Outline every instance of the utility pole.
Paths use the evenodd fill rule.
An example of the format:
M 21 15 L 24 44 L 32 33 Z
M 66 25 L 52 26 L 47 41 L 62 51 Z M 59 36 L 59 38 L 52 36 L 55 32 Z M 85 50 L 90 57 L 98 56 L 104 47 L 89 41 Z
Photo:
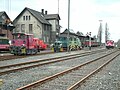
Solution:
M 59 13 L 59 0 L 58 1 L 58 15 Z
M 89 44 L 88 47 L 89 45 L 89 50 L 91 50 L 91 32 L 87 32 L 86 36 L 90 37 L 89 38 Z
M 67 41 L 68 45 L 67 46 L 67 51 L 69 52 L 70 51 L 69 48 L 69 35 L 70 23 L 70 0 L 68 0 L 68 30 Z

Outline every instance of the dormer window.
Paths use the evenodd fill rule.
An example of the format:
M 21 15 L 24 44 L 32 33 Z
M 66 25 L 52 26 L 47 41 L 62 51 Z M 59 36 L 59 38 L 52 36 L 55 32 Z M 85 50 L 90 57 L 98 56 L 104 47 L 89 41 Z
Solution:
M 25 16 L 23 16 L 23 20 L 25 20 Z

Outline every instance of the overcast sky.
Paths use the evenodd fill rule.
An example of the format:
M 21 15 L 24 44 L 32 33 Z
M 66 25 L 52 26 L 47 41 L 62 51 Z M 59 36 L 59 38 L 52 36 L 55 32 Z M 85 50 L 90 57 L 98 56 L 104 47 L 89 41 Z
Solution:
M 95 35 L 97 35 L 100 23 L 99 20 L 104 20 L 102 21 L 103 33 L 103 38 L 102 40 L 104 43 L 105 39 L 104 41 L 105 34 L 104 36 L 105 28 L 105 23 L 107 22 L 110 34 L 110 39 L 112 39 L 115 41 L 117 41 L 120 37 L 120 0 L 70 0 L 70 29 L 73 29 L 75 32 L 79 31 L 84 33 L 82 34 L 86 35 L 87 32 L 92 32 L 92 36 Z M 10 20 L 14 20 L 21 11 L 26 7 L 36 10 L 41 12 L 41 9 L 47 10 L 48 12 L 48 14 L 57 14 L 58 12 L 58 0 L 0 0 L 0 11 L 6 11 L 9 16 L 12 19 Z M 59 0 L 59 14 L 61 19 L 60 22 L 61 27 L 62 25 L 61 31 L 62 31 L 67 28 L 68 28 L 68 0 Z

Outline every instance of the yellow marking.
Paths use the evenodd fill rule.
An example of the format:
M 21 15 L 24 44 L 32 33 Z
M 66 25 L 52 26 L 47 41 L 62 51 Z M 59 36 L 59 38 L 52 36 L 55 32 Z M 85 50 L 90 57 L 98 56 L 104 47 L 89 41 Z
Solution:
M 2 85 L 3 84 L 3 80 L 1 78 L 0 80 L 0 85 Z

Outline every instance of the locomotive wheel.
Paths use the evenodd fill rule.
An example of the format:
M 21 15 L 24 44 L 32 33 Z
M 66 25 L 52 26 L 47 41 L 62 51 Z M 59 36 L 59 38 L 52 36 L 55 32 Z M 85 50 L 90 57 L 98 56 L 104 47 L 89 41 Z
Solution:
M 32 50 L 33 54 L 37 54 L 38 50 L 36 49 L 34 49 Z

